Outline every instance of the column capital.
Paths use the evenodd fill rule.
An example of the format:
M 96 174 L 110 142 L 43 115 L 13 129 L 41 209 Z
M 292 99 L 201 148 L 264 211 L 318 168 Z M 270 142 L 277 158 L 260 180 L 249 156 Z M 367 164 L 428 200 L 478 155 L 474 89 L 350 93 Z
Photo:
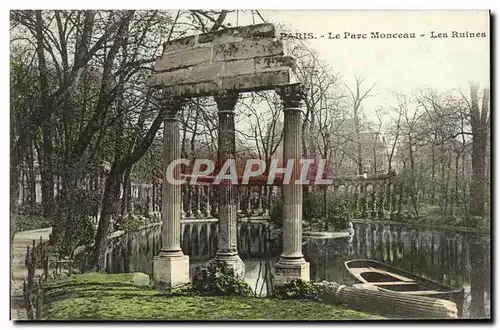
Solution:
M 218 92 L 213 95 L 219 111 L 233 111 L 237 102 L 239 97 L 239 93 L 234 91 L 227 90 L 223 90 Z
M 157 99 L 161 111 L 164 111 L 164 116 L 165 120 L 176 120 L 178 113 L 179 109 L 185 104 L 186 98 L 174 97 L 162 91 L 161 92 Z
M 280 97 L 282 99 L 283 105 L 285 109 L 290 108 L 297 108 L 301 106 L 302 101 L 305 97 L 305 89 L 303 84 L 298 83 L 275 88 L 276 92 Z

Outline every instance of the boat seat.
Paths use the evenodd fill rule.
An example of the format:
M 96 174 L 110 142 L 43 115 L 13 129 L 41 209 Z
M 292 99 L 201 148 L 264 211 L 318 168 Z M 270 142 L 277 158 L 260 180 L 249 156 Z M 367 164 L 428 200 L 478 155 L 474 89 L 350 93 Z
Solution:
M 417 282 L 413 281 L 399 281 L 397 282 L 367 282 L 367 284 L 378 286 L 395 285 L 405 285 L 418 284 Z
M 405 294 L 422 295 L 439 294 L 444 292 L 438 291 L 433 290 L 431 291 L 409 291 L 399 292 Z

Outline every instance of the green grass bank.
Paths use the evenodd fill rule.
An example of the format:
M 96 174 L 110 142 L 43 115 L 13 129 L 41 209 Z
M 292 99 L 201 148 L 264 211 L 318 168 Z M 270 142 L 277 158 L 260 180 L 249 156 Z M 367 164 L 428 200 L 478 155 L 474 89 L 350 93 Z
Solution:
M 314 301 L 282 300 L 271 298 L 249 297 L 204 296 L 182 291 L 172 292 L 159 291 L 151 288 L 134 285 L 133 280 L 134 274 L 108 274 L 88 273 L 46 282 L 44 286 L 44 297 L 43 320 L 50 320 L 300 320 L 304 321 L 323 320 L 351 320 L 378 319 L 382 317 L 348 309 L 342 306 L 333 306 Z

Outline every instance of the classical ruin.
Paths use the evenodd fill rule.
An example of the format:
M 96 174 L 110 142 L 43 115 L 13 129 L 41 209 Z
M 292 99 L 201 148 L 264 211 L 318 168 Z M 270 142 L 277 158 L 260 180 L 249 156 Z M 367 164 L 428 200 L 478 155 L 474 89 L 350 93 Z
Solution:
M 235 158 L 235 136 L 234 109 L 240 93 L 274 89 L 281 97 L 284 109 L 284 160 L 293 159 L 297 165 L 301 156 L 300 145 L 300 106 L 303 93 L 302 86 L 294 79 L 294 58 L 285 55 L 282 41 L 277 39 L 275 28 L 272 24 L 261 24 L 217 31 L 170 41 L 165 44 L 163 54 L 155 64 L 155 73 L 149 80 L 150 85 L 161 90 L 164 96 L 163 103 L 169 116 L 165 119 L 164 136 L 164 168 L 172 161 L 181 157 L 179 124 L 176 118 L 177 112 L 185 98 L 213 96 L 217 104 L 219 120 L 218 137 L 218 162 L 222 163 L 227 159 Z M 160 285 L 169 287 L 189 282 L 189 258 L 183 254 L 180 244 L 180 232 L 182 201 L 181 186 L 169 184 L 164 179 L 162 210 L 163 218 L 162 249 L 153 262 L 153 278 Z M 292 279 L 309 280 L 309 264 L 305 260 L 302 253 L 302 186 L 297 184 L 284 186 L 284 200 L 283 251 L 275 269 L 277 285 Z M 244 277 L 245 267 L 238 253 L 236 241 L 237 225 L 236 187 L 230 184 L 217 186 L 219 236 L 217 252 L 210 265 L 233 270 L 236 276 Z M 291 180 L 299 178 L 300 168 L 295 166 Z M 180 167 L 176 167 L 173 177 L 180 177 Z

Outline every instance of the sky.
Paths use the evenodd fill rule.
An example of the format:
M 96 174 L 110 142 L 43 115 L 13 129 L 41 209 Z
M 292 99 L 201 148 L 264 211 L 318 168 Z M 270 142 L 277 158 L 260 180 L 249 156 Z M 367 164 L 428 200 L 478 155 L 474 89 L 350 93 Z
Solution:
M 373 109 L 379 106 L 389 106 L 394 103 L 393 92 L 408 94 L 423 87 L 428 87 L 443 91 L 459 89 L 467 93 L 469 81 L 477 81 L 482 86 L 489 85 L 490 71 L 490 42 L 489 13 L 485 11 L 331 11 L 325 10 L 311 11 L 277 10 L 275 11 L 259 11 L 265 21 L 275 23 L 282 23 L 290 29 L 302 33 L 313 33 L 318 39 L 305 40 L 306 45 L 319 53 L 319 59 L 341 74 L 345 83 L 354 86 L 354 76 L 364 77 L 367 88 L 376 83 L 373 92 L 374 96 L 366 100 L 364 107 L 365 114 L 373 119 L 374 114 Z M 371 39 L 370 34 L 377 31 L 381 33 L 416 33 L 416 39 Z M 257 15 L 253 16 L 248 12 L 238 14 L 238 25 L 245 25 L 263 22 Z M 485 38 L 452 38 L 452 31 L 475 33 L 487 33 Z M 367 34 L 367 39 L 358 39 L 344 38 L 346 32 L 353 34 Z M 430 38 L 433 30 L 435 36 L 439 33 L 447 33 L 447 38 Z M 327 39 L 329 32 L 340 35 L 341 39 Z M 230 19 L 235 20 L 235 13 Z

